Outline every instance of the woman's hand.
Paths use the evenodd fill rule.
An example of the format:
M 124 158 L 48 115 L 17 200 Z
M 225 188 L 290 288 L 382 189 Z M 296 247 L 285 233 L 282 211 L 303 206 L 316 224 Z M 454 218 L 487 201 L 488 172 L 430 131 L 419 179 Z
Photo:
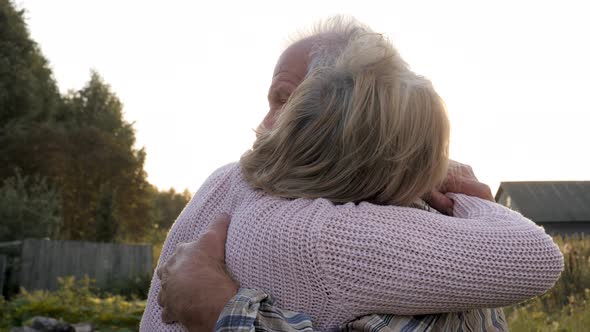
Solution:
M 157 274 L 161 281 L 161 288 L 158 298 L 159 305 L 163 307 L 162 314 L 162 320 L 166 323 L 178 322 L 185 326 L 189 331 L 212 331 L 218 318 L 226 303 L 235 296 L 239 288 L 237 283 L 233 281 L 225 269 L 225 244 L 230 218 L 226 215 L 219 215 L 210 223 L 206 232 L 196 241 L 178 245 L 170 259 L 157 270 Z
M 451 160 L 449 164 L 449 168 L 447 173 L 447 177 L 441 187 L 437 190 L 431 191 L 424 199 L 428 204 L 440 212 L 452 216 L 453 214 L 453 201 L 444 194 L 449 193 L 459 193 L 480 198 L 494 202 L 495 201 L 489 186 L 479 181 L 470 166 Z

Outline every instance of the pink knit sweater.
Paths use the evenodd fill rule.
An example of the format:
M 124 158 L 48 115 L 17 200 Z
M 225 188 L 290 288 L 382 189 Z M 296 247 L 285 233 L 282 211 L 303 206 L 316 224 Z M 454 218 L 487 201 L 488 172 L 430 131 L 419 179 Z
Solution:
M 372 205 L 368 203 L 336 205 L 325 199 L 283 199 L 270 196 L 252 188 L 242 179 L 239 164 L 230 164 L 219 169 L 207 180 L 178 218 L 169 233 L 160 258 L 160 265 L 169 258 L 176 244 L 196 240 L 216 214 L 225 212 L 232 216 L 226 246 L 226 260 L 229 271 L 242 287 L 262 289 L 272 294 L 280 308 L 308 313 L 318 329 L 325 330 L 369 313 L 389 313 L 407 315 L 460 311 L 472 308 L 498 307 L 514 303 L 543 293 L 556 282 L 563 267 L 563 258 L 558 248 L 544 230 L 518 213 L 491 202 L 463 195 L 453 195 L 455 218 L 411 208 Z M 157 298 L 160 287 L 159 279 L 154 276 L 141 326 L 141 331 L 185 331 L 179 324 L 168 325 L 162 323 Z

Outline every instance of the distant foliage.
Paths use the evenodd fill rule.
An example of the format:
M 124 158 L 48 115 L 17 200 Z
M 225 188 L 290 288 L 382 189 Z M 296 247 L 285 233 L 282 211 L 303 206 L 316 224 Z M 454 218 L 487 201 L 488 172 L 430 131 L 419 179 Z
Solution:
M 56 190 L 47 183 L 46 179 L 39 176 L 24 176 L 17 170 L 14 176 L 4 180 L 0 187 L 0 222 L 0 241 L 6 241 L 31 237 L 35 238 L 54 237 L 59 233 L 62 225 L 61 210 L 61 198 Z
M 559 308 L 554 308 L 549 311 L 542 303 L 542 298 L 531 301 L 524 306 L 516 307 L 510 311 L 510 315 L 508 319 L 509 331 L 514 332 L 529 332 L 533 331 L 546 332 L 587 332 L 590 325 L 590 294 L 581 295 L 570 297 L 571 302 Z
M 145 240 L 152 244 L 153 252 L 153 263 L 155 268 L 159 259 L 163 245 L 169 229 L 191 198 L 190 192 L 186 190 L 181 193 L 177 192 L 172 188 L 167 191 L 160 191 L 154 187 L 152 189 L 152 196 L 150 216 L 152 223 L 151 228 L 147 234 Z
M 96 293 L 103 296 L 111 296 L 108 294 L 116 294 L 128 300 L 142 299 L 143 300 L 147 299 L 147 297 L 151 284 L 152 274 L 146 275 L 135 276 L 134 278 L 118 279 L 109 280 L 106 284 L 106 286 L 101 287 Z
M 550 309 L 557 307 L 561 307 L 570 304 L 572 300 L 571 296 L 575 296 L 581 299 L 590 292 L 590 237 L 577 235 L 576 236 L 564 237 L 560 236 L 554 237 L 555 242 L 559 245 L 560 249 L 564 256 L 564 271 L 555 286 L 543 299 L 543 306 Z
M 63 98 L 60 117 L 43 123 L 28 123 L 28 129 L 5 124 L 4 136 L 0 137 L 0 154 L 7 161 L 0 165 L 0 175 L 8 175 L 13 168 L 20 168 L 24 174 L 41 174 L 61 195 L 63 225 L 56 237 L 62 239 L 101 241 L 125 240 L 139 241 L 150 228 L 150 187 L 144 169 L 145 151 L 134 147 L 135 135 L 132 125 L 122 119 L 122 105 L 97 73 L 92 73 L 89 83 L 82 89 Z
M 159 191 L 155 188 L 153 188 L 152 195 L 152 204 L 151 217 L 154 225 L 161 229 L 168 229 L 173 223 L 183 209 L 191 199 L 191 194 L 187 189 L 181 193 L 176 191 L 172 188 L 166 191 Z
M 586 236 L 578 236 L 564 237 L 558 236 L 553 238 L 559 246 L 564 256 L 564 271 L 554 287 L 544 295 L 521 304 L 505 308 L 509 323 L 510 331 L 514 332 L 537 331 L 586 331 L 590 324 L 590 238 Z
M 4 125 L 9 124 L 14 125 L 18 122 L 28 123 L 48 120 L 53 116 L 59 106 L 60 98 L 57 87 L 47 61 L 41 53 L 37 44 L 31 39 L 23 18 L 24 12 L 16 10 L 10 0 L 0 0 L 0 123 Z
M 30 180 L 20 183 L 19 191 L 4 189 L 2 206 L 4 219 L 0 234 L 3 240 L 17 240 L 25 236 L 45 236 L 58 239 L 100 241 L 141 242 L 154 238 L 154 229 L 168 228 L 187 202 L 188 193 L 177 194 L 174 190 L 160 192 L 147 182 L 144 167 L 146 153 L 144 148 L 137 148 L 133 124 L 124 119 L 122 102 L 97 72 L 91 72 L 89 82 L 79 90 L 64 95 L 60 94 L 47 61 L 35 42 L 31 39 L 24 20 L 24 11 L 15 10 L 14 3 L 8 0 L 0 0 L 0 184 L 14 177 L 14 169 L 19 169 L 22 179 L 32 179 L 38 175 L 56 198 L 50 202 L 59 205 L 59 214 L 52 213 L 42 220 L 23 204 L 38 204 L 49 197 L 44 193 L 40 193 Z M 28 200 L 11 207 L 8 200 L 17 198 L 26 196 Z M 15 225 L 28 225 L 26 232 L 13 232 Z M 48 229 L 49 224 L 60 226 Z
M 12 327 L 25 325 L 31 319 L 36 316 L 45 316 L 63 320 L 70 323 L 88 322 L 101 331 L 137 331 L 145 306 L 145 301 L 137 300 L 127 300 L 120 296 L 99 296 L 93 285 L 93 281 L 87 278 L 77 281 L 72 276 L 60 279 L 60 288 L 55 292 L 42 291 L 28 292 L 22 289 L 20 294 L 9 301 L 2 300 L 0 296 L 0 331 L 7 331 Z
M 61 238 L 102 241 L 125 240 L 140 240 L 149 228 L 150 192 L 144 169 L 145 155 L 144 149 L 135 149 L 135 134 L 131 124 L 123 120 L 122 104 L 96 72 L 91 74 L 91 79 L 81 91 L 71 93 L 64 98 L 65 110 L 61 123 L 68 139 L 61 146 L 67 167 L 59 169 L 59 185 L 63 194 L 64 228 Z

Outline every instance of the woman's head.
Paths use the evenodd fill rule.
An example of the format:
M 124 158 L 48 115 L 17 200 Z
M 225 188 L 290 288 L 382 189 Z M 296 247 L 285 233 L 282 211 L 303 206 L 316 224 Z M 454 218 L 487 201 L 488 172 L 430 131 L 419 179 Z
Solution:
M 293 92 L 277 117 L 272 128 L 261 127 L 252 149 L 242 157 L 241 163 L 245 179 L 253 186 L 274 195 L 285 197 L 325 198 L 337 203 L 367 201 L 382 204 L 408 205 L 438 185 L 445 177 L 448 158 L 449 125 L 444 104 L 428 80 L 412 72 L 387 39 L 354 21 L 338 19 L 332 21 L 333 28 L 305 39 L 313 42 L 307 74 L 301 83 Z

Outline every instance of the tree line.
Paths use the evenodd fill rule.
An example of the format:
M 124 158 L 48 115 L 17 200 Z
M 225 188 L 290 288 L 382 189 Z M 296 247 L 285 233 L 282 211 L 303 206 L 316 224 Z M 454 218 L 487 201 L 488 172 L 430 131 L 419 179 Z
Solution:
M 137 148 L 133 124 L 124 119 L 122 102 L 97 72 L 91 72 L 89 80 L 80 90 L 60 93 L 47 60 L 30 36 L 24 17 L 24 10 L 18 10 L 10 0 L 0 0 L 0 242 L 33 237 L 45 237 L 56 239 L 139 242 L 148 239 L 152 231 L 169 227 L 190 198 L 190 192 L 160 191 L 147 181 L 144 166 L 146 155 L 145 148 Z

